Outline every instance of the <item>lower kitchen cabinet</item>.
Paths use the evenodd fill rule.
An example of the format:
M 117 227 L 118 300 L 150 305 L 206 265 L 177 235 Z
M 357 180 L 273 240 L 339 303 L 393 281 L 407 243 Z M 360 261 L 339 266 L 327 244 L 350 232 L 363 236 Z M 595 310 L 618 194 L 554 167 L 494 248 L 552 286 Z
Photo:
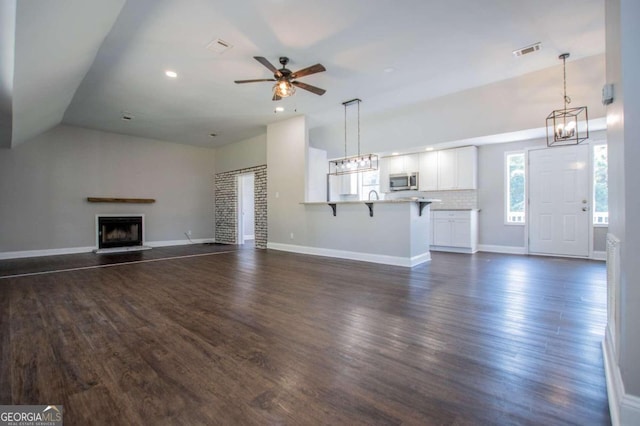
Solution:
M 430 250 L 439 251 L 447 251 L 465 253 L 474 253 L 477 251 L 478 229 L 477 210 L 436 210 L 431 212 L 431 246 Z

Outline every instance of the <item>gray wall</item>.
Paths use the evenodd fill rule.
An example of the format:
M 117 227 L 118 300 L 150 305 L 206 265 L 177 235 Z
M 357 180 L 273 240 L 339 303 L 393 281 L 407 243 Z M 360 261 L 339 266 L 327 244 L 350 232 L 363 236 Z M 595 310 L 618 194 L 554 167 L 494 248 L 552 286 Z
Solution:
M 267 164 L 266 150 L 267 148 L 267 137 L 265 132 L 264 134 L 220 147 L 215 149 L 215 167 L 216 173 L 220 173 L 248 168 Z
M 619 368 L 623 382 L 620 390 L 637 399 L 640 394 L 640 310 L 640 263 L 637 258 L 640 251 L 640 221 L 636 220 L 640 206 L 637 184 L 640 180 L 640 144 L 637 139 L 640 134 L 640 80 L 637 76 L 640 72 L 640 51 L 637 47 L 637 42 L 640 38 L 640 27 L 637 23 L 640 16 L 640 3 L 636 0 L 607 0 L 606 4 L 606 46 L 607 64 L 606 75 L 607 83 L 614 84 L 615 101 L 607 109 L 607 135 L 608 143 L 610 232 L 620 239 L 620 324 L 607 324 L 610 329 L 620 328 L 620 346 L 612 361 Z M 635 419 L 625 418 L 624 413 L 620 424 L 637 424 L 640 411 L 635 402 Z M 632 403 L 626 402 L 627 407 Z
M 480 146 L 478 150 L 478 206 L 481 210 L 479 217 L 479 244 L 522 248 L 526 246 L 525 225 L 505 225 L 504 218 L 505 189 L 504 184 L 504 157 L 506 152 L 540 148 L 546 148 L 546 140 L 529 140 L 520 142 L 485 145 Z M 607 228 L 594 228 L 593 237 L 593 250 L 598 251 L 605 251 L 606 247 L 605 243 Z M 591 132 L 591 141 L 601 141 L 606 137 L 605 132 Z
M 307 241 L 306 212 L 302 203 L 305 199 L 306 184 L 305 180 L 308 149 L 308 137 L 306 117 L 300 116 L 269 125 L 267 131 L 267 181 L 268 195 L 267 199 L 268 209 L 268 243 L 279 243 L 301 245 L 306 245 Z
M 489 135 L 494 135 L 543 127 L 545 118 L 552 110 L 561 106 L 562 64 L 559 60 L 557 66 L 530 73 L 518 77 L 475 88 L 382 113 L 369 112 L 366 98 L 362 102 L 361 136 L 362 152 L 387 152 L 394 151 L 409 152 L 414 148 Z M 601 88 L 604 81 L 605 71 L 604 54 L 567 62 L 567 73 L 571 80 L 570 94 L 572 98 L 572 105 L 588 105 L 590 119 L 605 117 L 605 110 L 601 103 Z M 312 126 L 309 137 L 311 146 L 326 150 L 329 158 L 344 156 L 344 120 L 337 115 L 333 120 L 326 120 L 332 124 Z M 351 138 L 348 142 L 348 154 L 356 154 L 356 141 Z M 310 117 L 319 122 L 320 118 Z
M 480 146 L 478 150 L 478 207 L 482 210 L 479 214 L 479 244 L 525 248 L 525 225 L 504 225 L 504 204 L 505 200 L 504 175 L 504 158 L 505 152 L 523 150 L 529 148 L 546 146 L 545 141 L 523 141 L 519 142 Z
M 146 238 L 147 242 L 185 240 L 184 232 L 191 230 L 193 239 L 213 238 L 214 211 L 213 200 L 214 150 L 96 131 L 67 126 L 59 126 L 12 149 L 0 149 L 0 252 L 6 252 L 95 246 L 95 214 L 100 213 L 145 213 Z M 85 200 L 89 196 L 104 197 L 155 198 L 155 204 L 121 204 L 89 203 Z

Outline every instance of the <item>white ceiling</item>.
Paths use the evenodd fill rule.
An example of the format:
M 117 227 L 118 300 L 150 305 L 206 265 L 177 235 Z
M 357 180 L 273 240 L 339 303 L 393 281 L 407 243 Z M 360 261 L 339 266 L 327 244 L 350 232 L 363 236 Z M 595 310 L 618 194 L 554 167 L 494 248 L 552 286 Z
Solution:
M 1 81 L 13 98 L 13 146 L 59 123 L 201 146 L 218 146 L 264 133 L 267 124 L 298 114 L 308 114 L 312 127 L 341 116 L 343 101 L 358 97 L 367 103 L 367 112 L 377 112 L 487 84 L 558 65 L 558 54 L 569 50 L 572 60 L 604 53 L 604 0 L 547 0 L 525 1 L 503 0 L 327 0 L 319 2 L 290 0 L 60 0 L 53 1 L 21 0 L 16 3 L 14 82 Z M 328 71 L 305 77 L 302 81 L 328 90 L 323 97 L 299 89 L 295 96 L 273 103 L 270 83 L 235 85 L 235 79 L 270 78 L 271 73 L 251 57 L 263 56 L 279 67 L 278 56 L 289 56 L 292 71 L 320 62 Z M 536 42 L 542 42 L 543 50 L 517 59 L 511 51 Z M 220 55 L 206 49 L 207 44 L 218 37 L 234 46 Z M 2 51 L 7 51 L 12 38 L 0 33 Z M 175 70 L 180 76 L 173 81 L 163 74 L 166 69 Z M 123 111 L 135 116 L 130 122 L 121 119 Z M 284 113 L 274 114 L 277 103 L 287 108 Z

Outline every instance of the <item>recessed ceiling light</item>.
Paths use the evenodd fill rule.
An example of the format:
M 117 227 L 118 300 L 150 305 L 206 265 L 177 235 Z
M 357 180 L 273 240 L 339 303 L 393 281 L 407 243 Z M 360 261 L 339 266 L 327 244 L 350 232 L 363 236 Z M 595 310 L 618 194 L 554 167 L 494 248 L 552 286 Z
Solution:
M 395 156 L 399 155 L 399 153 L 398 152 L 394 152 L 390 155 Z
M 172 78 L 177 78 L 178 74 L 174 71 L 170 70 L 166 70 L 165 73 L 166 76 Z
M 275 108 L 274 112 L 283 112 L 285 110 L 284 107 L 280 106 L 279 106 Z
M 435 149 L 432 147 L 428 147 L 424 149 L 427 151 L 432 151 Z

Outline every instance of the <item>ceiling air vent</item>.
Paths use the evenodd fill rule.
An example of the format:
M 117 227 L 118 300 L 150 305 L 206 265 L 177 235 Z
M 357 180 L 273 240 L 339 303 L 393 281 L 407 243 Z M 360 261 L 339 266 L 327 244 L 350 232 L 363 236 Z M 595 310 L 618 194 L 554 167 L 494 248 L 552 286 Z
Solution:
M 541 44 L 542 43 L 538 42 L 537 43 L 518 49 L 513 51 L 513 55 L 517 57 L 525 55 L 531 53 L 535 52 L 541 49 Z
M 207 49 L 216 53 L 221 54 L 225 52 L 227 50 L 233 47 L 231 44 L 223 40 L 218 38 L 210 42 L 206 47 Z

